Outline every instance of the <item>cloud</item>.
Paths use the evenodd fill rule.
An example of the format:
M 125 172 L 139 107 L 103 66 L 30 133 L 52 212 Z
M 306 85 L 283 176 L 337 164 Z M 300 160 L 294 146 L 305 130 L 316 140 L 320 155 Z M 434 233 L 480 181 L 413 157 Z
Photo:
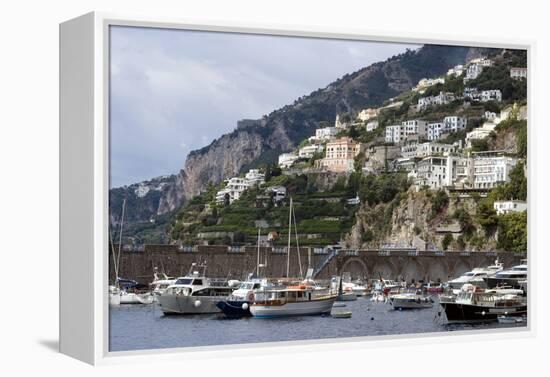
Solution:
M 219 136 L 234 129 L 238 120 L 244 118 L 258 118 L 300 97 L 326 85 L 345 74 L 404 51 L 409 45 L 352 41 L 175 30 L 167 29 L 128 27 L 111 27 L 111 183 L 113 187 L 133 183 L 160 175 L 176 173 L 182 167 L 188 152 L 206 145 Z

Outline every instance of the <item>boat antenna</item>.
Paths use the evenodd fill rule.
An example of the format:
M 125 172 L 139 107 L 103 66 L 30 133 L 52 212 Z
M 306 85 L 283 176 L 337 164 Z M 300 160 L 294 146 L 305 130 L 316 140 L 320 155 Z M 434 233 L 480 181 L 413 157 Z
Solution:
M 287 262 L 286 275 L 287 279 L 289 277 L 290 259 L 290 245 L 291 239 L 292 219 L 292 211 L 293 201 L 291 196 L 290 199 L 289 218 L 288 244 L 287 247 Z
M 295 215 L 295 211 L 293 207 L 291 209 L 294 224 L 296 241 L 297 249 L 298 261 L 300 273 L 300 276 L 303 280 L 303 274 L 301 261 L 300 252 L 298 235 L 297 230 L 297 225 Z

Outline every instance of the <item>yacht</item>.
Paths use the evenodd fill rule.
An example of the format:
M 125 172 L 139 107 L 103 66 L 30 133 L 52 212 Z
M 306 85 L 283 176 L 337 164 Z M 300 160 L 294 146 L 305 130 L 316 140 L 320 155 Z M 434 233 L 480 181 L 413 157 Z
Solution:
M 481 287 L 485 287 L 486 283 L 485 278 L 492 276 L 503 270 L 503 265 L 497 259 L 494 264 L 483 268 L 476 268 L 471 271 L 465 273 L 459 277 L 455 279 L 451 280 L 446 284 L 452 289 L 459 289 L 465 284 L 470 284 L 475 285 Z
M 502 315 L 510 317 L 523 316 L 527 314 L 527 304 L 525 299 L 515 294 L 499 294 L 493 290 L 488 290 L 469 284 L 464 284 L 453 302 L 440 302 L 441 307 L 444 309 L 448 323 L 480 322 L 497 321 L 498 317 Z
M 418 290 L 413 292 L 409 292 L 399 293 L 389 296 L 389 301 L 393 308 L 397 310 L 408 309 L 415 309 L 432 308 L 434 303 L 433 299 L 431 297 L 422 295 Z
M 484 279 L 488 288 L 493 288 L 499 286 L 507 286 L 518 289 L 526 288 L 526 284 L 528 272 L 528 268 L 527 264 L 521 264 L 511 268 L 511 269 L 499 271 L 494 276 L 488 276 Z
M 350 289 L 346 290 L 345 291 L 344 286 L 347 283 L 344 283 L 342 278 L 333 278 L 331 283 L 335 284 L 336 283 L 336 279 L 338 279 L 338 294 L 336 300 L 337 301 L 356 301 L 358 296 Z
M 254 317 L 263 318 L 272 318 L 290 316 L 317 315 L 325 314 L 330 312 L 338 294 L 329 287 L 321 287 L 311 280 L 306 279 L 297 285 L 290 285 L 282 287 L 262 288 L 255 294 L 255 301 L 250 307 L 250 312 Z
M 254 302 L 256 293 L 263 287 L 269 287 L 274 286 L 266 279 L 261 279 L 253 277 L 249 277 L 249 279 L 241 283 L 237 289 L 232 291 L 231 295 L 224 300 L 219 301 L 216 305 L 228 318 L 233 318 L 248 317 L 252 316 L 250 309 L 250 305 Z
M 207 278 L 205 275 L 206 265 L 201 266 L 204 272 L 194 271 L 193 270 L 197 264 L 193 263 L 189 272 L 186 276 L 179 277 L 174 284 L 168 286 L 158 298 L 161 309 L 165 315 L 172 314 L 198 314 L 217 313 L 221 311 L 217 306 L 218 302 L 227 298 L 231 293 L 233 289 L 229 286 L 225 280 Z
M 154 272 L 154 280 L 150 284 L 150 288 L 152 293 L 154 297 L 160 296 L 169 286 L 174 284 L 177 279 L 168 276 L 164 273 Z

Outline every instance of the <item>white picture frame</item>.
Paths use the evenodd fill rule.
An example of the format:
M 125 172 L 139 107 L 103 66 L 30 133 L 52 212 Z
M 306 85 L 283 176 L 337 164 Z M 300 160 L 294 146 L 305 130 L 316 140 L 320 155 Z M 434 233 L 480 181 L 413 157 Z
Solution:
M 534 42 L 525 40 L 482 38 L 471 40 L 448 36 L 439 37 L 414 32 L 400 33 L 395 32 L 301 27 L 228 23 L 216 25 L 185 20 L 137 17 L 93 12 L 60 24 L 60 352 L 91 364 L 106 364 L 148 358 L 166 359 L 187 357 L 202 358 L 235 354 L 246 348 L 251 355 L 276 351 L 282 353 L 314 346 L 314 350 L 344 349 L 352 344 L 362 347 L 371 347 L 385 344 L 398 345 L 413 337 L 420 343 L 457 341 L 455 336 L 451 341 L 445 333 L 396 336 L 346 338 L 308 341 L 301 341 L 140 351 L 108 352 L 108 190 L 109 168 L 108 96 L 109 26 L 135 26 L 245 33 L 410 43 L 427 43 L 521 49 L 527 49 L 529 70 L 528 91 L 532 93 Z M 467 331 L 460 332 L 462 341 L 468 341 L 482 336 L 491 339 L 505 339 L 511 336 L 534 336 L 536 321 L 533 300 L 529 299 L 528 327 L 515 329 Z M 531 230 L 529 236 L 529 284 L 536 280 L 536 253 L 531 250 L 534 240 Z M 530 121 L 528 125 L 529 158 L 535 155 L 533 139 L 537 133 Z M 528 221 L 531 225 L 537 209 L 529 203 Z M 533 110 L 530 102 L 528 109 L 528 119 L 532 119 Z M 533 166 L 529 165 L 529 180 L 533 174 Z M 529 188 L 529 197 L 533 197 L 533 184 Z M 529 297 L 533 297 L 534 288 L 529 291 Z

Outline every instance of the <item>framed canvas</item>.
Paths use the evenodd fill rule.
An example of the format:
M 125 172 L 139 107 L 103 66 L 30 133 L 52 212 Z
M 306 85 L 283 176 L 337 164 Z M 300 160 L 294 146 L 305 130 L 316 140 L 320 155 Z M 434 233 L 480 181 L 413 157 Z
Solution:
M 449 332 L 468 338 L 510 336 L 534 332 L 530 286 L 534 256 L 527 225 L 533 210 L 529 201 L 533 128 L 530 122 L 531 42 L 507 40 L 466 40 L 397 33 L 229 24 L 217 25 L 92 13 L 64 22 L 60 27 L 60 352 L 92 364 L 146 357 L 228 354 L 246 348 L 249 352 L 286 351 L 304 346 L 329 347 L 357 342 L 366 347 L 382 342 L 447 341 Z

